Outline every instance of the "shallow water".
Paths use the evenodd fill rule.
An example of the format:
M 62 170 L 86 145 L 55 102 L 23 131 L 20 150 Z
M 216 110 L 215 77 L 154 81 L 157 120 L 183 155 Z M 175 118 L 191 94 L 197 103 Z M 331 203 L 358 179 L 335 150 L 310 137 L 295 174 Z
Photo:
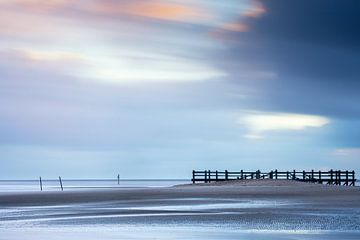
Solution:
M 180 184 L 185 184 L 190 183 L 190 180 L 171 180 L 166 179 L 164 180 L 160 179 L 148 180 L 138 179 L 120 180 L 120 184 L 118 184 L 117 179 L 109 179 L 87 180 L 72 180 L 62 179 L 64 190 L 70 191 L 71 190 L 92 189 L 96 188 L 100 189 L 107 188 L 126 188 L 149 187 L 167 187 Z M 40 191 L 40 185 L 39 180 L 0 180 L 0 193 L 13 192 L 33 192 Z M 49 180 L 43 179 L 43 191 L 61 191 L 59 180 Z
M 219 239 L 242 239 L 246 240 L 271 239 L 287 239 L 291 240 L 312 239 L 360 239 L 360 208 L 329 208 L 325 206 L 314 208 L 311 205 L 295 201 L 241 199 L 181 198 L 178 199 L 157 199 L 133 201 L 117 201 L 101 203 L 75 204 L 51 206 L 12 207 L 0 208 L 0 239 L 12 240 L 37 239 L 41 240 L 104 239 Z

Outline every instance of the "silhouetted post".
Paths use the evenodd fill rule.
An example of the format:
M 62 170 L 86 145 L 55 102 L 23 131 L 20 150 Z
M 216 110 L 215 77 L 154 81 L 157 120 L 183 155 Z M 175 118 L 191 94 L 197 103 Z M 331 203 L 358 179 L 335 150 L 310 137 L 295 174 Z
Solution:
M 120 182 L 120 175 L 118 173 L 117 178 L 117 183 L 119 186 Z
M 335 170 L 335 185 L 338 185 L 338 172 L 339 171 Z
M 43 191 L 42 183 L 42 179 L 40 175 L 39 180 L 40 186 L 40 190 Z
M 228 170 L 225 170 L 225 180 L 228 180 Z
M 333 184 L 333 171 L 331 168 L 330 173 L 330 183 L 328 184 Z
M 304 169 L 303 171 L 303 178 L 304 182 L 306 178 L 306 173 Z
M 193 170 L 192 173 L 192 181 L 194 185 L 195 183 L 195 170 Z
M 207 182 L 207 170 L 205 170 L 204 173 L 204 180 L 206 184 Z
M 276 168 L 275 173 L 275 179 L 278 179 L 278 172 Z
M 314 170 L 312 170 L 311 175 L 311 181 L 314 182 Z
M 269 176 L 270 174 L 270 179 L 273 179 L 273 171 L 270 171 Z
M 287 181 L 289 178 L 289 171 L 287 171 L 286 175 L 287 177 Z
M 351 185 L 354 186 L 355 186 L 355 171 L 352 171 L 352 181 Z
M 243 170 L 241 170 L 240 175 L 241 179 L 243 179 Z
M 338 170 L 338 185 L 341 185 L 341 172 L 342 171 Z
M 61 189 L 63 192 L 63 186 L 62 181 L 60 176 L 59 175 L 59 180 Z
M 293 170 L 293 180 L 297 179 L 296 178 L 296 170 Z
M 319 183 L 322 183 L 321 171 L 319 169 Z
M 212 171 L 208 170 L 208 177 L 210 183 L 211 181 L 211 172 Z
M 346 170 L 346 180 L 345 185 L 348 186 L 349 184 L 348 185 L 349 181 L 348 173 L 349 175 L 348 170 Z
M 216 181 L 218 181 L 218 170 L 216 170 L 215 175 L 216 173 L 215 177 L 216 175 Z

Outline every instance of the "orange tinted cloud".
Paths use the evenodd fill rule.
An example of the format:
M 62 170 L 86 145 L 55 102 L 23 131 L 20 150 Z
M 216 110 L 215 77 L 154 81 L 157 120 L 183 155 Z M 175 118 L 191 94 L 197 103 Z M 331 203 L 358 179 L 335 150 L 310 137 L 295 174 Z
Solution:
M 244 24 L 239 22 L 234 22 L 236 23 L 228 23 L 221 26 L 221 29 L 229 31 L 238 32 L 244 32 L 248 30 L 248 26 Z
M 249 30 L 249 26 L 245 23 L 248 18 L 255 18 L 260 16 L 266 12 L 265 8 L 262 4 L 262 3 L 256 0 L 253 0 L 251 5 L 244 11 L 240 12 L 238 16 L 237 17 L 237 22 L 231 22 L 225 23 L 221 25 L 214 31 L 210 33 L 211 36 L 223 40 L 232 39 L 228 37 L 230 36 L 226 36 L 225 32 L 245 32 Z
M 258 17 L 262 15 L 266 12 L 266 10 L 262 3 L 258 1 L 254 0 L 253 1 L 253 6 L 246 11 L 242 14 L 245 17 L 249 17 L 254 18 Z
M 202 10 L 186 5 L 174 3 L 170 3 L 161 1 L 143 1 L 139 2 L 137 1 L 133 2 L 123 3 L 111 1 L 97 1 L 94 5 L 90 6 L 89 10 L 93 12 L 98 14 L 113 15 L 123 15 L 121 14 L 130 15 L 151 18 L 163 20 L 178 21 L 194 21 L 194 20 L 206 18 L 209 14 L 205 14 Z
M 158 0 L 136 1 L 123 1 L 101 0 L 97 0 L 80 2 L 67 0 L 0 0 L 0 7 L 7 7 L 19 9 L 27 11 L 38 12 L 51 12 L 64 9 L 74 9 L 80 13 L 85 13 L 99 15 L 111 16 L 132 15 L 163 20 L 182 21 L 190 21 L 209 16 L 211 14 L 205 14 L 202 10 L 188 4 L 177 3 Z

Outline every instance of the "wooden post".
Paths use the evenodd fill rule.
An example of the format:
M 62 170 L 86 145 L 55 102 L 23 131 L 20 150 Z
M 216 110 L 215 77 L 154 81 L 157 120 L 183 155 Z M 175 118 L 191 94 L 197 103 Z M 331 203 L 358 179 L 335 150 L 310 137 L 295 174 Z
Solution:
M 304 169 L 303 171 L 303 181 L 305 181 L 306 177 L 306 173 Z
M 60 176 L 59 175 L 59 180 L 61 189 L 63 192 L 63 186 L 62 181 Z
M 218 170 L 216 170 L 216 181 L 218 181 Z
M 338 185 L 338 172 L 339 171 L 335 170 L 335 185 Z
M 225 170 L 225 180 L 228 180 L 228 170 Z
M 311 175 L 311 182 L 314 182 L 314 170 L 312 170 Z
M 195 184 L 195 170 L 193 170 L 192 173 L 192 183 Z
M 240 175 L 241 179 L 243 179 L 243 170 L 241 170 Z
M 120 182 L 120 175 L 118 173 L 117 178 L 117 183 L 119 186 Z
M 211 172 L 212 171 L 208 170 L 208 179 L 210 183 L 211 181 Z
M 319 183 L 323 184 L 322 183 L 321 171 L 319 169 Z
M 330 180 L 329 184 L 333 184 L 333 171 L 331 168 L 330 173 Z
M 287 177 L 287 181 L 289 178 L 289 172 L 288 170 L 286 174 L 288 175 L 286 175 Z
M 352 171 L 352 181 L 351 185 L 354 186 L 355 186 L 355 171 Z
M 207 183 L 207 170 L 205 170 L 204 173 L 204 182 Z
M 338 185 L 341 185 L 341 172 L 342 171 L 338 170 Z
M 40 190 L 43 191 L 42 183 L 42 179 L 40 175 L 39 180 L 40 186 Z
M 349 184 L 349 178 L 348 174 L 349 174 L 348 170 L 346 170 L 346 181 L 344 185 L 348 186 Z
M 273 179 L 273 171 L 270 171 L 269 176 L 270 174 L 270 179 Z
M 275 173 L 275 179 L 278 179 L 278 172 L 276 168 Z
M 293 170 L 293 180 L 297 179 L 296 178 L 296 170 Z

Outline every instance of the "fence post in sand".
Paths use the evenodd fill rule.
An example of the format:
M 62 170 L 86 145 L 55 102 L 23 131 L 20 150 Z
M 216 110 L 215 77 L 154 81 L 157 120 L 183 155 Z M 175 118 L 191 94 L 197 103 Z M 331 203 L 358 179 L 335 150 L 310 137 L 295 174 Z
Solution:
M 289 171 L 287 171 L 286 175 L 287 177 L 287 181 L 289 178 Z
M 228 180 L 228 170 L 225 170 L 225 180 Z
M 330 180 L 329 184 L 333 184 L 333 171 L 331 168 L 330 173 Z
M 61 177 L 59 175 L 59 180 L 61 189 L 63 192 L 63 186 Z
M 195 184 L 195 170 L 193 170 L 192 173 L 192 183 Z
M 117 178 L 117 183 L 119 186 L 120 182 L 120 175 L 118 173 Z
M 275 179 L 278 179 L 278 172 L 276 168 L 275 173 Z
M 207 170 L 204 170 L 204 182 L 207 183 Z
M 40 175 L 39 180 L 40 186 L 40 190 L 43 191 L 42 183 L 42 179 Z
M 312 170 L 311 173 L 311 181 L 314 182 L 314 170 Z
M 322 183 L 321 170 L 319 170 L 319 183 L 323 184 Z
M 209 184 L 211 181 L 211 170 L 208 170 L 208 174 Z
M 216 170 L 216 181 L 218 181 L 218 170 Z
M 354 186 L 355 186 L 355 171 L 352 171 L 352 181 L 351 185 Z
M 296 170 L 293 170 L 293 180 L 297 179 L 296 178 Z

